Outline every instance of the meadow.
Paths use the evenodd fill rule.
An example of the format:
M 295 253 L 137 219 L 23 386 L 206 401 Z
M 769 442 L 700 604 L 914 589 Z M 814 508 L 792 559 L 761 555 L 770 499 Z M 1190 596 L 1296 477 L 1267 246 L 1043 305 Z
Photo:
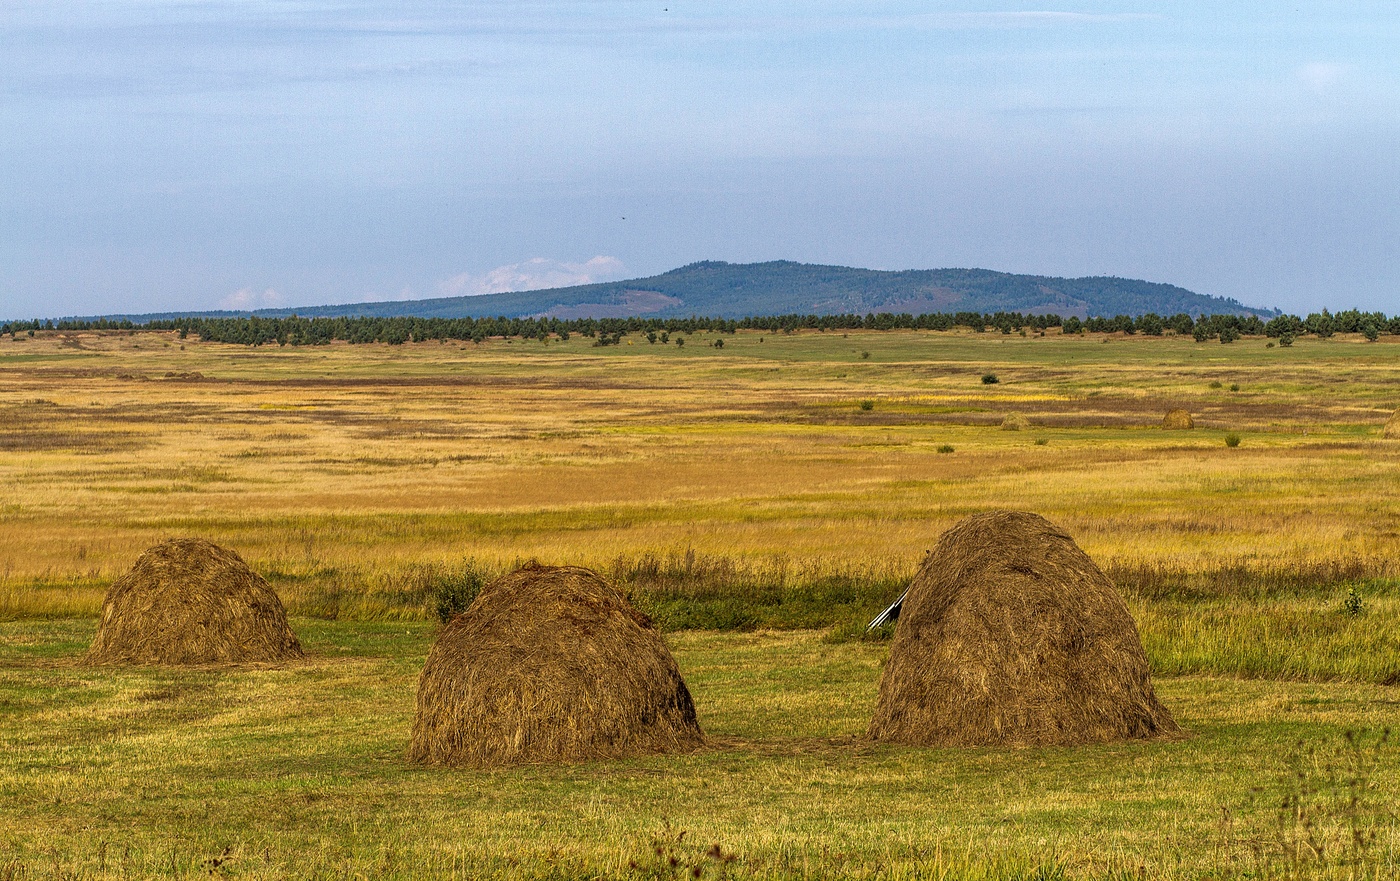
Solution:
M 1057 333 L 1042 336 L 954 331 L 690 335 L 683 347 L 631 337 L 605 348 L 588 339 L 245 348 L 152 332 L 57 333 L 0 338 L 0 343 L 0 877 L 477 877 L 1038 877 L 1386 877 L 1400 866 L 1400 760 L 1381 732 L 1400 718 L 1400 442 L 1381 439 L 1381 426 L 1400 403 L 1400 342 L 1346 337 L 1197 343 L 1189 338 Z M 1064 527 L 1117 582 L 1137 620 L 1163 699 L 1191 734 L 1186 740 L 1065 750 L 914 751 L 862 741 L 888 642 L 860 625 L 897 594 L 941 531 L 965 515 L 993 508 L 1031 509 Z M 665 629 L 713 745 L 695 756 L 484 773 L 425 771 L 403 761 L 414 687 L 444 591 L 528 560 L 589 565 L 617 580 Z M 312 657 L 277 670 L 96 670 L 78 667 L 106 586 L 147 546 L 174 535 L 198 535 L 234 548 L 279 590 Z M 1195 414 L 1192 432 L 1156 427 L 1172 406 Z

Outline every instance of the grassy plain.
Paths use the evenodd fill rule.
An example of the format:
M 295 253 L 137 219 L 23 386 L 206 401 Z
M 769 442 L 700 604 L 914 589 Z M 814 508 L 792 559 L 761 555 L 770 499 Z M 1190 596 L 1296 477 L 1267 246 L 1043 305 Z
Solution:
M 600 349 L 587 340 L 244 349 L 154 333 L 58 334 L 0 339 L 0 667 L 0 879 L 7 849 L 30 876 L 224 872 L 246 877 L 637 874 L 668 875 L 651 848 L 669 819 L 679 861 L 714 875 L 931 877 L 1039 871 L 1189 877 L 1248 871 L 1255 850 L 1287 868 L 1265 829 L 1289 784 L 1288 748 L 1299 740 L 1330 750 L 1347 730 L 1377 730 L 1400 715 L 1400 442 L 1381 440 L 1380 426 L 1400 402 L 1400 343 L 1302 339 L 1289 348 L 1116 336 L 1060 337 L 962 333 L 740 334 L 691 336 L 683 349 L 632 339 Z M 1195 736 L 1183 742 L 1069 751 L 925 752 L 870 748 L 859 741 L 886 645 L 855 640 L 859 622 L 892 597 L 940 532 L 962 516 L 993 507 L 1035 510 L 1067 528 L 1125 590 L 1168 704 Z M 716 749 L 693 757 L 481 775 L 421 772 L 401 762 L 414 676 L 431 637 L 432 590 L 470 566 L 498 571 L 527 558 L 594 566 L 618 578 L 666 627 Z M 314 655 L 308 664 L 278 671 L 89 671 L 74 667 L 107 584 L 148 544 L 190 533 L 232 546 L 278 587 Z M 1394 793 L 1400 771 L 1384 752 L 1366 791 Z M 1175 405 L 1195 413 L 1197 430 L 1167 433 L 1154 426 Z M 1395 866 L 1394 796 L 1375 857 Z M 713 842 L 742 859 L 726 864 L 697 856 Z M 1362 597 L 1361 615 L 1342 611 L 1350 590 Z M 1029 422 L 1021 431 L 999 427 L 1014 412 Z

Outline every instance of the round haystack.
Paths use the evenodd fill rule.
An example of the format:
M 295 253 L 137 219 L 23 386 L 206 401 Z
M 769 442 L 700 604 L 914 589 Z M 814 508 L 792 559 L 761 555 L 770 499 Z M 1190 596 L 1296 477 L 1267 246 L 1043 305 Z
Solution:
M 1390 418 L 1385 425 L 1383 429 L 1383 438 L 1390 439 L 1400 439 L 1400 410 L 1397 410 Z
M 1166 413 L 1161 423 L 1161 428 L 1167 430 L 1189 430 L 1194 429 L 1194 421 L 1192 416 L 1187 410 L 1180 408 L 1175 408 Z
M 84 662 L 88 664 L 130 664 L 197 665 L 285 661 L 303 658 L 302 648 L 288 624 L 285 609 L 273 589 L 234 552 L 201 539 L 173 539 L 150 548 L 140 555 L 131 570 L 114 582 L 104 598 L 98 632 Z
M 1025 429 L 1029 424 L 1025 416 L 1019 413 L 1011 413 L 1006 415 L 1001 423 L 1001 429 L 1006 430 L 1015 431 Z
M 931 746 L 1022 745 L 1073 745 L 1158 736 L 1180 730 L 1151 688 L 1148 663 L 1134 621 L 1113 584 L 1068 535 L 1038 515 L 1014 512 L 996 512 L 969 517 L 947 531 L 925 560 L 905 596 L 869 733 L 876 740 Z
M 471 606 L 445 626 L 429 654 L 419 682 L 409 759 L 430 764 L 486 767 L 524 763 L 580 760 L 690 751 L 704 744 L 692 698 L 657 628 L 604 579 L 586 568 L 529 565 L 486 585 Z

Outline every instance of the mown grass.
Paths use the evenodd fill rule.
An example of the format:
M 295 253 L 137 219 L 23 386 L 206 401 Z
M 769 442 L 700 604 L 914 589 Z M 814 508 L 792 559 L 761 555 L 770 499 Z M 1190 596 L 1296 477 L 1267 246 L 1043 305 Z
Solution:
M 434 629 L 423 622 L 294 622 L 311 656 L 307 663 L 267 670 L 85 669 L 72 664 L 92 634 L 92 620 L 0 623 L 0 864 L 15 877 L 465 878 L 686 877 L 784 878 L 1285 877 L 1298 825 L 1279 827 L 1277 805 L 1296 788 L 1298 756 L 1313 790 L 1308 808 L 1325 856 L 1305 855 L 1307 877 L 1382 877 L 1400 867 L 1393 797 L 1400 773 L 1394 750 L 1377 742 L 1396 711 L 1393 690 L 1371 685 L 1266 682 L 1166 677 L 1157 682 L 1162 698 L 1191 733 L 1183 740 L 1066 749 L 922 750 L 871 745 L 862 739 L 886 647 L 868 643 L 830 644 L 812 632 L 729 634 L 691 632 L 669 637 L 712 746 L 694 755 L 483 772 L 421 769 L 404 762 L 415 680 Z M 1352 821 L 1374 838 L 1348 851 Z M 1365 732 L 1354 760 L 1347 751 L 1346 731 Z M 1359 806 L 1350 809 L 1350 781 L 1359 781 Z

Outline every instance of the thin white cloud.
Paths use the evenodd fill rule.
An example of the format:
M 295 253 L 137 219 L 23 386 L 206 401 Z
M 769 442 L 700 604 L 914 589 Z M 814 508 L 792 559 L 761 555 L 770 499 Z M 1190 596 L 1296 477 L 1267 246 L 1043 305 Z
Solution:
M 283 305 L 284 299 L 274 288 L 268 288 L 259 292 L 250 287 L 245 287 L 220 300 L 220 308 L 225 310 L 246 311 L 267 308 L 275 308 Z
M 1039 27 L 1072 24 L 1095 24 L 1161 20 L 1164 16 L 1147 13 L 1123 13 L 1103 14 L 1045 10 L 1041 11 L 1001 11 L 946 13 L 929 13 L 910 17 L 924 25 L 943 28 L 1002 28 Z
M 1298 79 L 1307 90 L 1317 95 L 1326 95 L 1336 90 L 1348 77 L 1352 70 L 1352 65 L 1324 62 L 1315 62 L 1304 65 L 1295 72 Z
M 620 279 L 626 272 L 621 261 L 614 257 L 598 255 L 582 263 L 563 262 L 541 257 L 537 257 L 518 263 L 500 266 L 482 274 L 462 273 L 445 280 L 437 286 L 442 296 L 461 296 L 544 289 L 587 284 Z

